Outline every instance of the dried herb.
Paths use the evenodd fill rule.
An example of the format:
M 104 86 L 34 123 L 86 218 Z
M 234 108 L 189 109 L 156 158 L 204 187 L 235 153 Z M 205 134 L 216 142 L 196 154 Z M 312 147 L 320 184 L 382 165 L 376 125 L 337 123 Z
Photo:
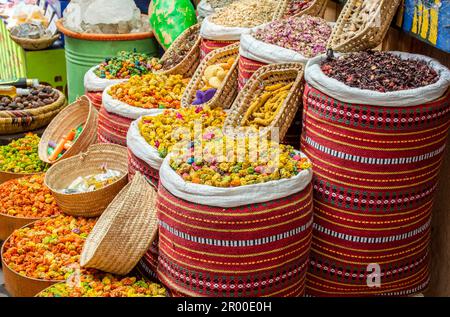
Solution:
M 382 92 L 388 92 L 419 88 L 432 84 L 438 81 L 439 77 L 438 73 L 424 61 L 412 59 L 403 59 L 399 56 L 388 52 L 367 51 L 348 54 L 335 58 L 328 58 L 323 61 L 321 65 L 322 71 L 328 76 L 342 82 L 348 86 Z

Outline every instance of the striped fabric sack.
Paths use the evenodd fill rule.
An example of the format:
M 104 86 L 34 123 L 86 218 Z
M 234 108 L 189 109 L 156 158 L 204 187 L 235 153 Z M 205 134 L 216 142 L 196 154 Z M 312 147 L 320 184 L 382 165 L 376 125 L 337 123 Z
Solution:
M 159 172 L 151 167 L 144 161 L 139 158 L 135 155 L 133 153 L 129 148 L 128 151 L 128 173 L 129 181 L 131 181 L 138 170 L 146 178 L 147 182 L 151 185 L 157 190 L 159 178 Z
M 102 106 L 99 111 L 98 134 L 98 139 L 99 143 L 111 143 L 126 146 L 126 138 L 127 132 L 132 120 L 109 112 Z
M 314 164 L 314 226 L 306 293 L 312 296 L 405 296 L 423 291 L 429 282 L 430 236 L 431 211 L 450 122 L 450 94 L 437 92 L 435 100 L 413 105 L 414 101 L 407 98 L 397 100 L 398 105 L 375 106 L 383 103 L 373 102 L 374 105 L 345 102 L 318 89 L 309 74 L 308 64 L 306 78 L 302 142 L 302 150 Z M 366 95 L 366 103 L 374 101 Z M 357 92 L 353 91 L 353 97 L 357 97 Z M 402 101 L 410 104 L 405 107 Z M 411 93 L 412 98 L 419 96 Z M 442 78 L 446 76 L 443 69 Z
M 240 92 L 247 82 L 256 71 L 261 67 L 266 65 L 268 64 L 249 59 L 241 55 L 239 56 L 238 69 L 238 88 Z
M 296 184 L 297 191 L 284 197 L 276 182 L 257 184 L 261 191 L 255 195 L 248 195 L 248 191 L 254 192 L 252 185 L 232 189 L 244 193 L 231 196 L 221 198 L 214 195 L 213 191 L 223 192 L 223 188 L 218 189 L 203 185 L 197 185 L 208 189 L 196 193 L 197 202 L 187 200 L 194 200 L 189 183 L 185 183 L 170 167 L 166 157 L 160 171 L 160 183 L 156 205 L 159 219 L 159 252 L 158 279 L 178 295 L 193 296 L 218 297 L 303 296 L 312 228 L 312 189 L 310 182 L 312 175 L 311 170 L 305 170 L 303 176 L 286 180 Z M 278 198 L 263 202 L 253 202 L 254 196 L 270 196 L 270 191 L 276 192 Z M 188 193 L 181 196 L 177 190 L 183 190 Z M 174 173 L 179 180 L 175 180 L 169 173 Z M 246 197 L 248 204 L 241 204 Z M 207 202 L 210 206 L 198 202 Z
M 208 54 L 214 50 L 224 47 L 225 47 L 234 43 L 238 41 L 222 41 L 214 40 L 202 39 L 200 43 L 200 51 L 201 49 L 200 56 L 202 60 L 207 54 Z
M 143 276 L 156 281 L 158 280 L 157 275 L 158 258 L 159 254 L 158 247 L 158 238 L 156 238 L 149 249 L 146 253 L 141 259 L 137 265 L 136 268 L 141 274 Z
M 89 99 L 94 107 L 95 107 L 99 112 L 101 107 L 102 101 L 102 92 L 92 92 L 86 91 L 85 93 L 86 95 Z

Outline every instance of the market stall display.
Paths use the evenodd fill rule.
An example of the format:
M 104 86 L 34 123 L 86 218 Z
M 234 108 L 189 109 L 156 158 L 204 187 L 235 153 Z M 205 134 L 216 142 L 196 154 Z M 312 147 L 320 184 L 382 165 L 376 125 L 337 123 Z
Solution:
M 277 6 L 277 1 L 271 0 L 238 0 L 219 10 L 215 14 L 209 16 L 202 22 L 200 31 L 201 41 L 201 58 L 204 58 L 207 54 L 216 49 L 224 47 L 239 41 L 241 34 L 248 32 L 250 28 L 269 22 L 276 18 L 274 12 Z
M 39 220 L 16 231 L 5 241 L 2 247 L 2 264 L 6 287 L 11 296 L 24 297 L 33 296 L 55 283 L 66 280 L 79 266 L 79 260 L 83 244 L 87 236 L 94 226 L 96 219 L 77 218 L 70 216 L 61 215 L 56 217 Z
M 215 13 L 217 9 L 219 9 L 229 5 L 230 4 L 236 1 L 237 0 L 201 0 L 197 6 L 197 18 L 199 22 L 203 21 L 206 17 Z
M 68 158 L 87 150 L 88 147 L 96 142 L 97 136 L 98 114 L 87 97 L 83 96 L 60 112 L 46 128 L 39 143 L 39 147 L 38 151 L 40 159 L 44 162 L 52 164 L 63 158 Z M 69 133 L 73 136 L 70 147 L 64 148 L 64 145 L 68 142 L 67 137 Z M 54 150 L 57 145 L 60 145 L 61 152 L 57 153 L 56 157 L 50 157 L 55 154 Z M 74 128 L 74 134 L 71 133 Z M 66 142 L 61 143 L 61 140 Z M 52 145 L 54 146 L 52 150 Z
M 76 285 L 72 285 L 68 283 L 58 283 L 42 291 L 35 296 L 39 297 L 163 297 L 167 296 L 167 290 L 159 284 L 151 282 L 131 276 L 121 276 L 89 270 L 84 270 L 81 274 L 80 278 L 81 286 Z
M 4 96 L 2 92 L 6 86 L 0 86 L 0 134 L 14 134 L 22 132 L 32 131 L 45 126 L 66 106 L 66 98 L 62 93 L 55 89 L 45 86 L 32 87 L 28 89 L 24 89 L 19 95 L 16 88 L 11 91 L 12 96 Z
M 64 213 L 75 216 L 93 217 L 100 216 L 109 204 L 120 191 L 127 183 L 128 172 L 127 161 L 127 149 L 121 146 L 112 144 L 95 144 L 90 146 L 86 152 L 56 163 L 48 170 L 45 176 L 45 183 L 54 196 L 58 205 Z M 105 169 L 108 169 L 120 172 L 120 176 L 112 183 L 100 188 L 92 191 L 79 191 L 72 193 L 67 193 L 65 190 L 76 180 L 80 177 L 90 176 L 104 173 Z
M 98 269 L 108 272 L 122 275 L 130 273 L 155 239 L 157 234 L 157 219 L 155 205 L 156 191 L 151 187 L 140 173 L 137 173 L 131 182 L 123 188 L 100 217 L 86 241 L 81 254 L 80 263 L 82 267 Z
M 278 7 L 278 12 L 275 14 L 279 17 L 283 17 L 286 18 L 294 16 L 298 17 L 304 15 L 316 16 L 323 17 L 326 8 L 329 0 L 282 0 L 280 5 Z
M 166 109 L 178 109 L 181 105 L 180 101 L 188 80 L 181 75 L 167 75 L 156 73 L 151 73 L 146 75 L 132 77 L 129 81 L 108 87 L 103 93 L 103 103 L 100 113 L 98 136 L 99 142 L 104 143 L 112 143 L 126 146 L 126 135 L 132 121 L 143 115 L 150 115 L 162 113 Z
M 216 134 L 220 133 L 227 114 L 220 108 L 211 109 L 206 106 L 196 106 L 198 107 L 181 108 L 178 110 L 166 110 L 161 114 L 153 116 L 144 116 L 133 122 L 131 125 L 127 135 L 127 144 L 129 152 L 129 177 L 132 178 L 136 171 L 140 171 L 155 188 L 157 188 L 159 177 L 158 173 L 163 160 L 174 148 L 177 149 L 185 142 L 193 142 L 197 136 L 196 133 L 201 133 L 203 138 L 209 138 Z M 142 163 L 137 165 L 130 163 L 138 158 Z
M 45 49 L 49 47 L 56 41 L 60 38 L 60 33 L 52 34 L 49 29 L 45 29 L 42 24 L 28 23 L 24 23 L 14 27 L 10 31 L 10 36 L 12 40 L 18 44 L 23 48 L 27 50 L 41 50 Z
M 222 149 L 227 140 L 215 138 L 205 144 L 207 154 L 197 171 L 190 162 L 192 155 L 189 147 L 183 155 L 166 157 L 160 171 L 161 181 L 158 193 L 157 208 L 159 216 L 159 254 L 158 277 L 168 287 L 183 296 L 232 297 L 263 296 L 303 296 L 307 262 L 312 230 L 312 200 L 310 183 L 312 175 L 309 162 L 301 153 L 291 148 L 271 142 L 259 153 L 268 157 L 255 161 L 250 160 L 250 149 L 255 143 L 245 139 L 240 140 L 250 144 L 240 162 L 236 159 L 240 149 L 238 140 L 230 140 L 233 147 L 226 153 L 233 156 L 220 160 L 222 153 L 214 152 Z M 267 159 L 272 157 L 279 155 L 279 161 Z M 219 272 L 221 280 L 213 279 Z M 264 281 L 264 289 L 258 286 Z
M 326 52 L 326 46 L 332 32 L 332 28 L 328 22 L 321 18 L 304 15 L 303 16 L 274 21 L 252 29 L 249 33 L 241 35 L 239 54 L 239 89 L 242 89 L 246 83 L 257 69 L 263 65 L 281 63 L 302 63 L 306 64 L 309 59 L 313 57 Z
M 447 134 L 450 124 L 449 92 L 450 74 L 449 70 L 433 60 L 424 56 L 393 52 L 361 52 L 342 55 L 330 60 L 324 56 L 316 57 L 308 63 L 305 73 L 306 84 L 304 98 L 305 113 L 301 147 L 314 164 L 314 205 L 315 215 L 309 274 L 307 280 L 307 294 L 314 296 L 368 296 L 373 295 L 404 296 L 420 292 L 427 288 L 429 279 L 430 235 L 431 211 Z M 372 288 L 367 285 L 367 266 L 377 262 L 385 275 L 380 287 Z M 411 69 L 417 70 L 411 75 Z M 331 267 L 336 271 L 331 274 Z
M 150 3 L 149 11 L 150 23 L 155 36 L 159 43 L 164 49 L 168 49 L 178 36 L 191 26 L 197 23 L 197 21 L 194 8 L 190 0 L 155 0 Z
M 212 108 L 217 107 L 229 108 L 237 95 L 237 84 L 238 72 L 237 68 L 239 53 L 239 45 L 237 43 L 212 51 L 203 59 L 186 88 L 181 99 L 181 107 L 189 107 L 192 105 L 204 105 Z
M 55 216 L 60 213 L 60 209 L 58 208 L 54 199 L 47 187 L 43 183 L 44 175 L 32 175 L 10 180 L 0 184 L 0 240 L 4 241 L 13 231 L 22 227 L 40 218 Z
M 293 121 L 301 103 L 301 98 L 303 78 L 303 65 L 298 63 L 287 63 L 283 64 L 274 64 L 262 67 L 257 71 L 254 74 L 241 91 L 232 106 L 224 125 L 224 129 L 226 133 L 251 133 L 271 137 L 272 132 L 277 128 L 277 137 L 282 141 Z M 247 132 L 246 130 L 239 128 L 247 128 Z
M 0 146 L 0 184 L 8 180 L 28 175 L 43 173 L 48 169 L 48 164 L 40 160 L 38 154 L 38 146 L 40 139 L 36 134 L 27 133 L 24 137 L 13 141 L 7 145 L 4 146 Z

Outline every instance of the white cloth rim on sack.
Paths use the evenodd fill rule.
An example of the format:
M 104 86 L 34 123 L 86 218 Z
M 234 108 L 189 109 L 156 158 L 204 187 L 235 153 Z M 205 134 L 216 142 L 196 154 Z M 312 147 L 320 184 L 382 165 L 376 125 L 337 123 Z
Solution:
M 215 13 L 215 11 L 207 1 L 203 0 L 201 0 L 197 7 L 197 9 L 198 17 L 203 18 L 205 18 L 210 15 Z
M 132 122 L 129 129 L 127 133 L 127 146 L 130 151 L 137 157 L 142 160 L 155 170 L 159 170 L 164 159 L 160 157 L 158 152 L 156 148 L 147 143 L 145 139 L 141 134 L 139 130 L 138 124 L 142 117 Z
M 423 104 L 433 101 L 444 95 L 450 84 L 450 71 L 436 60 L 426 56 L 401 52 L 393 51 L 389 53 L 395 54 L 404 59 L 408 58 L 421 60 L 425 61 L 438 72 L 440 78 L 436 83 L 420 88 L 385 93 L 364 89 L 357 88 L 348 86 L 341 82 L 325 75 L 321 70 L 320 63 L 327 58 L 326 55 L 320 55 L 310 60 L 307 64 L 305 72 L 305 78 L 306 82 L 316 89 L 335 99 L 348 103 L 392 107 L 405 107 Z M 336 57 L 342 54 L 335 53 Z
M 276 200 L 285 197 L 298 193 L 305 189 L 311 181 L 313 173 L 311 169 L 303 170 L 295 176 L 288 179 L 284 179 L 257 184 L 248 185 L 236 187 L 223 188 L 191 183 L 185 181 L 169 165 L 171 153 L 164 160 L 160 169 L 160 180 L 162 185 L 173 195 L 179 198 L 198 204 L 227 208 L 242 206 Z M 306 156 L 302 153 L 302 157 Z
M 147 115 L 156 115 L 162 113 L 165 109 L 148 109 L 137 107 L 132 106 L 119 100 L 115 99 L 110 95 L 108 93 L 109 90 L 113 85 L 106 87 L 103 92 L 102 97 L 102 102 L 104 107 L 106 111 L 117 115 L 131 119 L 137 119 L 142 116 Z
M 91 68 L 85 73 L 84 80 L 84 86 L 86 91 L 89 91 L 100 92 L 104 90 L 109 86 L 117 84 L 123 82 L 127 81 L 129 79 L 106 79 L 100 78 L 93 72 L 99 67 L 98 65 Z
M 241 34 L 250 32 L 250 28 L 240 27 L 231 27 L 218 25 L 210 21 L 209 22 L 210 15 L 203 20 L 200 29 L 200 37 L 211 40 L 234 41 L 239 41 Z

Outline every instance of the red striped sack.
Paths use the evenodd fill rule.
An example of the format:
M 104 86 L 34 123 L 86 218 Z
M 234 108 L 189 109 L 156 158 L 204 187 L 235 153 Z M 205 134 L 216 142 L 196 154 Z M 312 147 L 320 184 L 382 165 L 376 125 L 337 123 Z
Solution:
M 158 192 L 157 205 L 159 221 L 159 253 L 158 278 L 166 285 L 177 292 L 191 296 L 225 297 L 286 296 L 303 296 L 308 255 L 311 237 L 312 209 L 311 185 L 294 195 L 269 202 L 231 208 L 212 207 L 192 203 L 174 196 L 161 185 Z
M 158 236 L 152 244 L 149 249 L 139 262 L 136 267 L 141 274 L 143 276 L 156 281 L 158 280 L 157 275 L 158 258 L 159 254 L 158 247 Z
M 99 143 L 111 143 L 126 146 L 126 140 L 127 132 L 132 120 L 109 112 L 102 106 L 99 112 L 98 133 L 98 139 Z
M 90 91 L 86 91 L 85 93 L 86 95 L 89 99 L 94 107 L 99 111 L 102 103 L 102 92 Z
M 302 136 L 302 151 L 313 161 L 314 173 L 313 185 L 314 191 L 314 227 L 309 271 L 307 279 L 307 294 L 314 296 L 363 296 L 378 295 L 403 296 L 420 292 L 426 288 L 429 281 L 429 253 L 431 212 L 450 121 L 450 93 L 434 101 L 414 106 L 375 106 L 349 103 L 338 100 L 318 90 L 307 83 L 304 94 L 304 128 Z M 379 273 L 379 281 L 373 273 Z
M 128 151 L 128 173 L 129 181 L 131 181 L 138 170 L 146 179 L 150 185 L 157 189 L 159 180 L 159 171 L 152 168 L 144 161 L 139 158 L 135 155 L 133 153 L 129 148 Z

